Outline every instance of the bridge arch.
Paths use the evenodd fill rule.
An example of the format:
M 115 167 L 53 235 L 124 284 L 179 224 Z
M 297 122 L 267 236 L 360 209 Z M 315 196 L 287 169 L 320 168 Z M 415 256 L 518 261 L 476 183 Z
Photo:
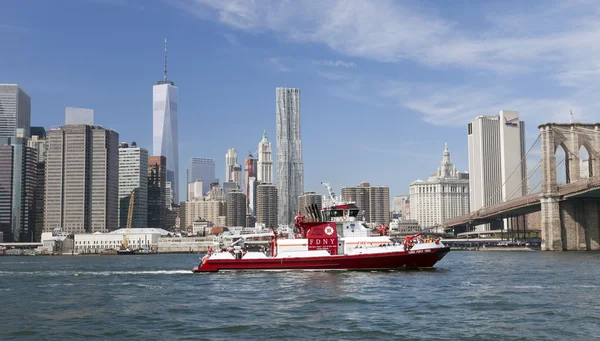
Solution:
M 557 166 L 561 160 L 556 160 L 556 153 L 560 146 L 564 151 L 565 155 L 564 162 L 566 177 L 566 183 L 571 183 L 579 181 L 581 177 L 581 166 L 580 151 L 582 147 L 587 151 L 588 157 L 587 162 L 588 172 L 590 177 L 600 175 L 600 123 L 590 124 L 574 123 L 566 124 L 549 123 L 539 126 L 542 143 L 542 192 L 547 194 L 556 193 L 557 189 Z

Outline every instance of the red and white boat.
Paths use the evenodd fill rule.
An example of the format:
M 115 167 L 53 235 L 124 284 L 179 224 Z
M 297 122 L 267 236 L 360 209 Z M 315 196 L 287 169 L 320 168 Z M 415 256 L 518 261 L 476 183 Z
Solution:
M 319 211 L 313 208 L 308 208 L 309 216 L 300 215 L 295 217 L 295 225 L 299 231 L 294 238 L 284 239 L 278 238 L 276 233 L 269 234 L 269 247 L 263 252 L 245 252 L 243 244 L 216 252 L 210 249 L 192 272 L 213 272 L 225 270 L 382 270 L 424 268 L 431 268 L 451 250 L 438 239 L 431 241 L 422 240 L 416 235 L 407 237 L 402 242 L 393 240 L 386 235 L 372 236 L 370 228 L 357 219 L 359 208 L 353 203 L 339 203 L 328 185 L 332 204 Z M 252 238 L 252 234 L 239 236 L 243 239 Z M 264 233 L 256 236 L 265 236 Z

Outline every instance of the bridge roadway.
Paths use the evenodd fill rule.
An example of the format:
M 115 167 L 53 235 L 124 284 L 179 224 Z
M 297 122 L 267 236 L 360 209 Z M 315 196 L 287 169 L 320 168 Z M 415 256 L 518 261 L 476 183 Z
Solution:
M 474 226 L 487 223 L 494 220 L 531 213 L 539 211 L 541 207 L 540 202 L 541 193 L 537 192 L 503 202 L 489 207 L 483 208 L 475 212 L 469 214 L 456 217 L 445 221 L 443 225 L 444 228 L 450 228 L 470 225 Z M 558 194 L 561 200 L 585 198 L 600 198 L 600 175 L 575 182 L 558 186 Z

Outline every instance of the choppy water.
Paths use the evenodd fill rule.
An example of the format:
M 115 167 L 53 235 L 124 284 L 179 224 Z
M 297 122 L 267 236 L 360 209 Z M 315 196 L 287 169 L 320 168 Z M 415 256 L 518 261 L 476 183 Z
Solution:
M 50 257 L 0 257 L 0 340 L 67 340 L 76 339 L 181 340 L 267 339 L 356 340 L 588 340 L 600 337 L 600 253 L 482 252 L 451 252 L 431 271 L 375 272 L 280 272 L 193 274 L 187 270 L 197 264 L 197 255 L 80 256 Z

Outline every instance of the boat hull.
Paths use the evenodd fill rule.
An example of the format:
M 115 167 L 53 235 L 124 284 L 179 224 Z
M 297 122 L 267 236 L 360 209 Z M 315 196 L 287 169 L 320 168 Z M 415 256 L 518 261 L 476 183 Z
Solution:
M 431 268 L 449 252 L 449 247 L 427 249 L 411 251 L 349 255 L 340 255 L 316 257 L 279 258 L 275 257 L 256 259 L 219 259 L 213 260 L 209 259 L 199 266 L 194 268 L 192 272 L 214 272 L 224 270 L 239 270 L 243 271 L 268 270 L 381 270 Z
M 133 250 L 117 250 L 117 255 L 134 255 L 137 253 Z

